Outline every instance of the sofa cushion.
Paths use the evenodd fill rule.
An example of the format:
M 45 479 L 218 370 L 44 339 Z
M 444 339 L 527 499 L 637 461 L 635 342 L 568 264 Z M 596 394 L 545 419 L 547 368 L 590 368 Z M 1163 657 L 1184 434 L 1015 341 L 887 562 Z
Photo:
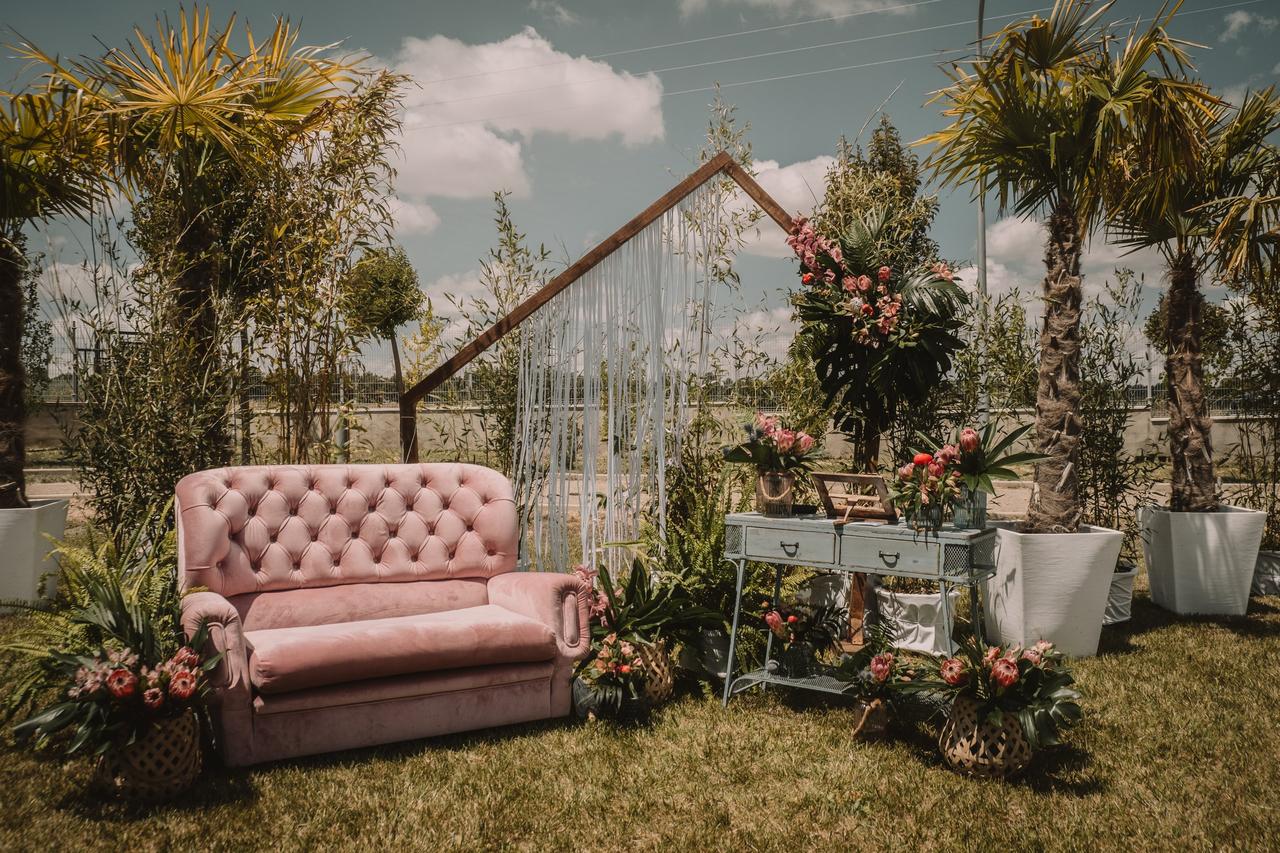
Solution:
M 232 597 L 229 601 L 239 614 L 245 631 L 359 621 L 422 614 L 473 607 L 489 604 L 485 579 L 450 579 L 452 580 L 355 584 L 246 594 Z
M 450 611 L 344 623 L 246 631 L 244 637 L 249 649 L 249 679 L 259 693 L 272 694 L 361 680 L 456 668 L 552 660 L 557 650 L 554 634 L 548 626 L 495 605 L 485 605 Z

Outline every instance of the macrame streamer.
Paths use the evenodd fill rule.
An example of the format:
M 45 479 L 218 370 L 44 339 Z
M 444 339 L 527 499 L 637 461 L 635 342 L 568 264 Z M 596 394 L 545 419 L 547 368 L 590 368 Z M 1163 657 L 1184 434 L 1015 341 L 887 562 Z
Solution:
M 516 443 L 513 467 L 517 504 L 524 509 L 523 563 L 530 567 L 564 570 L 575 561 L 592 562 L 602 558 L 613 567 L 626 555 L 602 553 L 605 544 L 636 540 L 644 518 L 663 528 L 666 504 L 665 466 L 679 455 L 681 438 L 689 423 L 689 382 L 706 368 L 712 294 L 712 251 L 707 244 L 720 230 L 722 192 L 713 183 L 702 186 L 624 244 L 535 313 L 521 327 Z

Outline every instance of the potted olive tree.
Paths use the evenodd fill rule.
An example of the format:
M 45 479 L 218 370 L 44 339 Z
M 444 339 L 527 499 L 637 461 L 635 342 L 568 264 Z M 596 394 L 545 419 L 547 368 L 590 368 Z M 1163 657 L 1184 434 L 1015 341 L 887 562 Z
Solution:
M 1249 94 L 1239 108 L 1218 100 L 1199 114 L 1200 144 L 1174 164 L 1153 160 L 1145 148 L 1118 207 L 1113 230 L 1126 245 L 1157 248 L 1166 262 L 1168 282 L 1164 319 L 1172 498 L 1169 507 L 1149 506 L 1143 514 L 1143 542 L 1153 601 L 1177 613 L 1244 614 L 1266 519 L 1265 512 L 1222 503 L 1218 492 L 1208 399 L 1205 389 L 1202 343 L 1203 295 L 1198 284 L 1205 275 L 1224 280 L 1246 278 L 1260 270 L 1265 246 L 1271 249 L 1280 213 L 1275 202 L 1275 176 L 1280 173 L 1280 150 L 1267 139 L 1280 128 L 1280 101 L 1272 89 Z
M 1045 638 L 1070 655 L 1095 654 L 1110 582 L 1123 539 L 1121 532 L 1085 524 L 1077 470 L 1082 429 L 1080 366 L 1082 280 L 1080 269 L 1083 245 L 1104 217 L 1107 189 L 1113 185 L 1117 159 L 1141 141 L 1154 105 L 1209 101 L 1207 93 L 1157 69 L 1179 69 L 1184 60 L 1179 44 L 1164 32 L 1170 15 L 1161 15 L 1147 29 L 1116 40 L 1098 18 L 1106 9 L 1081 0 L 1057 0 L 1050 15 L 1014 22 L 993 35 L 986 57 L 952 73 L 952 83 L 936 96 L 951 124 L 921 141 L 935 144 L 929 163 L 947 185 L 970 185 L 978 196 L 997 191 L 1001 208 L 1022 216 L 1043 216 L 1046 229 L 1043 323 L 1040 338 L 1036 411 L 1036 450 L 1045 457 L 1036 467 L 1035 486 L 1026 524 L 1000 528 L 997 575 L 986 586 L 988 630 L 1002 643 L 1028 643 Z M 1190 121 L 1162 129 L 1164 151 L 1178 157 L 1194 148 L 1197 130 Z

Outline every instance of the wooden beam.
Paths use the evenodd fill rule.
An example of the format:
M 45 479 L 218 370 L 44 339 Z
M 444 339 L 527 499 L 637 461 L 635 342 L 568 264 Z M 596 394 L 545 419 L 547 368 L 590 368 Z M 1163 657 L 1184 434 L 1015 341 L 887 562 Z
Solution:
M 793 221 L 781 206 L 725 151 L 721 151 L 640 213 L 554 278 L 479 336 L 464 346 L 449 359 L 405 392 L 400 401 L 402 458 L 407 462 L 417 462 L 416 419 L 416 404 L 548 302 L 571 285 L 646 227 L 651 224 L 700 186 L 722 171 L 733 180 L 785 231 L 791 231 Z

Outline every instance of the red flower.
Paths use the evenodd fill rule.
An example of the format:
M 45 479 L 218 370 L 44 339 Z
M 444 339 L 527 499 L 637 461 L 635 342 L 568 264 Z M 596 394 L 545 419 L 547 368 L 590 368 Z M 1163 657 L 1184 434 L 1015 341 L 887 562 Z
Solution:
M 873 306 L 869 303 L 863 303 L 861 307 L 861 313 L 865 315 L 871 315 L 874 311 Z
M 894 660 L 894 656 L 888 652 L 875 655 L 871 660 L 869 666 L 870 673 L 875 681 L 879 683 L 885 682 L 891 676 Z
M 811 284 L 814 279 L 814 275 L 808 272 L 803 274 L 801 279 L 803 284 L 807 285 Z
M 887 266 L 881 266 L 878 271 L 878 280 L 883 283 L 888 281 L 891 276 L 891 269 Z
M 179 700 L 189 699 L 194 694 L 196 687 L 196 675 L 189 670 L 185 669 L 178 669 L 171 676 L 169 690 L 170 695 Z
M 157 687 L 146 689 L 143 694 L 143 702 L 148 708 L 155 709 L 160 707 L 164 701 L 164 693 L 162 689 Z
M 961 449 L 966 452 L 973 452 L 978 448 L 979 442 L 979 435 L 972 427 L 966 427 L 961 433 L 959 441 Z
M 137 687 L 138 680 L 135 674 L 124 668 L 114 670 L 107 676 L 106 685 L 115 698 L 125 698 L 132 695 Z
M 913 463 L 917 466 L 927 466 L 934 461 L 932 454 L 926 452 L 922 452 L 916 454 L 913 458 Z
M 627 674 L 631 672 L 631 668 L 628 664 L 623 664 L 618 667 L 619 672 L 623 674 Z
M 788 616 L 786 621 L 790 624 L 793 624 L 797 622 L 798 618 L 794 613 Z
M 943 661 L 940 667 L 940 674 L 946 684 L 953 686 L 958 686 L 964 683 L 968 680 L 968 674 L 965 668 L 964 662 L 958 658 L 953 657 Z
M 992 680 L 1001 687 L 1007 688 L 1013 684 L 1018 680 L 1019 674 L 1017 665 L 1014 661 L 1007 658 L 1001 658 L 993 663 L 991 672 Z
M 172 659 L 172 663 L 175 667 L 188 668 L 194 668 L 199 662 L 199 656 L 192 648 L 184 646 L 177 651 Z

